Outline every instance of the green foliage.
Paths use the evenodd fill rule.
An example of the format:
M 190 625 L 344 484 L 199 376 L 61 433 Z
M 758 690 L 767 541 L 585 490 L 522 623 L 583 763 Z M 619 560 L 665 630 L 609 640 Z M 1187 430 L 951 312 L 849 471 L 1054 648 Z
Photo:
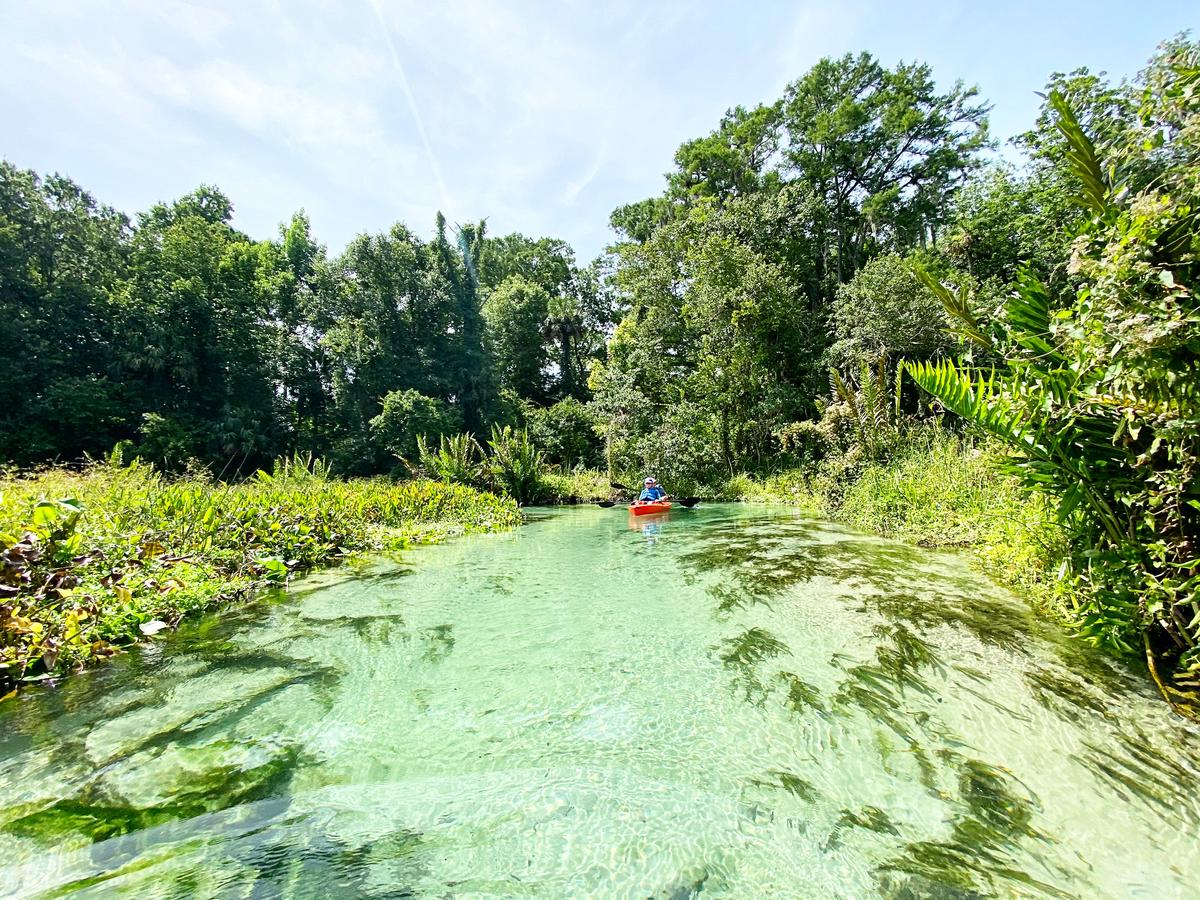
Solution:
M 514 429 L 510 426 L 493 427 L 488 444 L 490 455 L 490 471 L 508 495 L 522 505 L 535 502 L 540 495 L 540 478 L 544 469 L 544 457 L 530 439 L 526 431 Z
M 953 352 L 957 344 L 948 333 L 946 316 L 934 293 L 912 276 L 911 268 L 899 254 L 887 254 L 871 260 L 847 283 L 839 287 L 832 309 L 831 319 L 836 339 L 829 351 L 830 362 L 836 367 L 857 369 L 862 363 L 883 356 L 916 360 L 936 358 Z
M 549 312 L 550 296 L 543 288 L 520 275 L 511 275 L 489 294 L 483 308 L 493 365 L 502 385 L 522 397 L 537 399 L 547 396 L 545 371 L 547 361 L 543 348 L 543 328 Z
M 767 166 L 779 149 L 779 104 L 748 109 L 740 106 L 727 111 L 716 131 L 707 137 L 685 142 L 674 155 L 677 171 L 669 176 L 669 193 L 694 199 L 705 197 L 732 197 L 755 193 L 763 189 L 769 182 L 773 173 L 768 173 Z
M 645 243 L 657 228 L 674 220 L 678 207 L 666 198 L 656 197 L 619 207 L 610 215 L 610 226 L 627 240 L 639 243 Z
M 576 468 L 569 471 L 546 471 L 540 477 L 538 503 L 565 504 L 584 503 L 610 499 L 614 496 L 614 490 L 606 473 L 600 470 Z
M 607 419 L 606 435 L 610 464 L 622 474 L 667 465 L 678 477 L 719 484 L 735 469 L 763 465 L 773 451 L 774 430 L 808 410 L 824 379 L 816 367 L 823 348 L 818 319 L 796 313 L 806 306 L 805 284 L 810 272 L 805 218 L 811 197 L 801 189 L 784 188 L 777 193 L 730 200 L 718 211 L 696 206 L 686 218 L 658 229 L 644 245 L 623 245 L 616 279 L 631 307 L 610 341 L 607 361 L 593 367 L 590 382 L 598 412 Z M 797 262 L 775 258 L 778 246 L 787 247 Z
M 572 293 L 578 274 L 574 252 L 566 242 L 551 238 L 532 239 L 518 233 L 495 238 L 484 238 L 480 250 L 479 276 L 481 284 L 489 291 L 497 290 L 509 279 L 516 278 L 528 285 L 534 285 L 548 296 L 557 296 Z
M 122 383 L 112 370 L 112 352 L 119 343 L 118 311 L 112 297 L 126 259 L 129 222 L 125 217 L 100 204 L 75 184 L 59 175 L 43 179 L 0 160 L 0 339 L 6 351 L 0 355 L 0 381 L 6 401 L 0 405 L 0 459 L 28 462 L 58 455 L 71 457 L 108 448 L 130 425 Z
M 989 444 L 978 446 L 935 425 L 909 431 L 903 446 L 885 461 L 867 462 L 834 452 L 819 464 L 785 471 L 757 480 L 741 476 L 727 484 L 727 495 L 753 501 L 786 502 L 857 528 L 927 547 L 961 549 L 968 553 L 977 567 L 1000 583 L 1011 587 L 1057 617 L 1068 618 L 1071 600 L 1069 591 L 1056 581 L 1058 562 L 1065 550 L 1065 535 L 1058 525 L 1051 505 L 1026 493 L 1016 479 L 997 472 L 998 449 Z
M 369 421 L 372 438 L 381 444 L 391 454 L 402 460 L 416 459 L 418 452 L 418 438 L 435 439 L 458 431 L 462 427 L 456 411 L 445 402 L 426 396 L 415 390 L 410 389 L 402 391 L 391 391 L 383 397 L 379 415 Z
M 590 407 L 574 398 L 567 398 L 547 407 L 530 407 L 525 410 L 524 417 L 529 438 L 544 454 L 548 463 L 569 469 L 577 466 L 597 467 L 602 464 L 602 446 L 596 429 L 600 423 L 596 414 Z
M 1152 92 L 1143 104 L 1144 127 L 1153 137 L 1104 163 L 1062 93 L 1050 94 L 1061 150 L 1090 220 L 1075 244 L 1071 267 L 1081 282 L 1072 308 L 1055 312 L 1043 284 L 1029 272 L 1022 277 L 991 334 L 980 335 L 1005 361 L 998 371 L 988 374 L 948 361 L 911 367 L 914 379 L 953 412 L 1005 442 L 1010 448 L 1009 468 L 1030 488 L 1054 498 L 1058 519 L 1071 530 L 1073 571 L 1083 597 L 1075 612 L 1079 631 L 1091 640 L 1127 653 L 1143 643 L 1150 663 L 1165 662 L 1186 686 L 1199 685 L 1200 566 L 1195 553 L 1200 531 L 1196 462 L 1200 449 L 1200 315 L 1193 292 L 1200 241 L 1200 179 L 1196 178 L 1197 129 L 1186 127 L 1200 118 L 1200 75 L 1195 47 L 1174 46 L 1174 57 L 1151 67 L 1163 76 L 1158 85 L 1181 84 L 1182 107 L 1173 113 L 1185 127 L 1172 129 L 1163 122 Z M 1152 186 L 1140 191 L 1120 190 L 1148 152 L 1173 161 Z
M 484 472 L 482 450 L 473 436 L 463 433 L 455 435 L 441 435 L 436 450 L 430 448 L 424 435 L 416 436 L 421 469 L 429 475 L 446 483 L 466 485 L 479 485 Z
M 166 471 L 180 471 L 202 454 L 201 439 L 196 433 L 195 426 L 184 423 L 177 418 L 164 416 L 157 413 L 145 413 L 139 430 L 138 455 Z
M 835 368 L 830 371 L 832 393 L 844 410 L 844 414 L 836 417 L 848 425 L 853 443 L 870 460 L 883 458 L 896 446 L 901 437 L 901 427 L 899 405 L 899 390 L 902 366 L 892 375 L 886 355 L 881 355 L 872 363 L 863 360 L 856 378 L 848 382 Z M 824 417 L 827 421 L 840 411 L 831 406 Z
M 820 60 L 806 75 L 786 87 L 782 117 L 787 136 L 785 158 L 789 168 L 815 185 L 828 215 L 817 222 L 828 233 L 839 283 L 847 281 L 868 258 L 874 246 L 893 246 L 901 250 L 923 245 L 943 222 L 949 199 L 976 162 L 976 153 L 987 145 L 987 105 L 977 101 L 977 90 L 956 83 L 947 93 L 938 93 L 928 65 L 902 63 L 889 70 L 867 53 Z
M 327 482 L 333 477 L 330 467 L 326 461 L 313 455 L 310 451 L 296 453 L 289 457 L 279 457 L 274 461 L 271 474 L 260 469 L 254 476 L 259 480 L 265 482 L 281 480 Z M 120 458 L 113 460 L 112 464 L 121 465 Z
M 615 313 L 597 269 L 577 267 L 570 247 L 555 239 L 487 238 L 482 224 L 451 228 L 440 218 L 435 239 L 424 242 L 399 223 L 383 234 L 357 236 L 335 260 L 314 240 L 306 214 L 295 213 L 275 241 L 252 241 L 231 226 L 233 203 L 208 185 L 171 203 L 158 204 L 130 222 L 61 177 L 44 178 L 0 164 L 0 336 L 13 351 L 0 360 L 0 381 L 11 399 L 0 411 L 0 459 L 22 463 L 97 455 L 120 440 L 136 441 L 140 456 L 174 472 L 197 466 L 228 474 L 253 472 L 278 455 L 304 450 L 327 457 L 341 474 L 370 474 L 394 469 L 396 457 L 416 454 L 415 436 L 467 429 L 476 435 L 505 414 L 502 390 L 542 404 L 564 395 L 586 398 L 586 372 Z M 425 398 L 423 409 L 410 408 L 415 394 Z
M 433 540 L 453 530 L 484 530 L 513 526 L 520 520 L 514 502 L 463 487 L 420 481 L 397 484 L 383 480 L 337 481 L 319 459 L 302 456 L 276 462 L 273 473 L 239 484 L 224 484 L 200 477 L 169 480 L 144 463 L 95 465 L 84 473 L 54 468 L 25 478 L 0 478 L 0 686 L 78 668 L 195 611 L 239 600 L 260 587 L 287 580 L 293 572 L 337 561 L 352 553 L 403 546 L 410 541 Z
M 621 474 L 652 465 L 661 473 L 714 485 L 740 470 L 762 471 L 775 465 L 781 431 L 817 414 L 829 363 L 854 368 L 883 351 L 928 359 L 954 347 L 940 330 L 945 318 L 931 294 L 911 278 L 899 262 L 904 253 L 933 244 L 949 215 L 953 197 L 986 145 L 986 106 L 961 84 L 939 93 L 927 66 L 902 64 L 891 70 L 864 54 L 821 61 L 771 105 L 730 110 L 713 133 L 680 146 L 664 197 L 622 208 L 613 214 L 613 225 L 631 240 L 619 244 L 615 285 L 629 309 L 610 342 L 607 360 L 593 366 L 589 383 L 603 417 L 610 468 Z
M 993 166 L 965 186 L 956 198 L 946 234 L 939 247 L 941 256 L 930 261 L 934 266 L 944 262 L 978 284 L 975 294 L 979 309 L 992 310 L 1001 303 L 1021 268 L 1028 268 L 1046 283 L 1056 297 L 1069 293 L 1068 261 L 1073 236 L 1084 220 L 1083 212 L 1071 202 L 1071 188 L 1065 179 L 1041 169 L 1021 172 L 1005 166 Z

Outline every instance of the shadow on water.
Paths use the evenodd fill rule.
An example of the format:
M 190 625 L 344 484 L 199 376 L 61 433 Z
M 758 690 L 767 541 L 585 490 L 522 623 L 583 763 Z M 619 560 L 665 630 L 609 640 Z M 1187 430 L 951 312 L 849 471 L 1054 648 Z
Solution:
M 416 887 L 429 871 L 424 859 L 425 842 L 421 834 L 403 828 L 388 832 L 356 846 L 288 815 L 287 800 L 250 803 L 238 809 L 153 827 L 143 835 L 129 834 L 96 844 L 91 858 L 105 869 L 104 874 L 68 881 L 55 894 L 109 886 L 129 892 L 128 878 L 140 879 L 139 888 L 153 887 L 153 895 L 167 897 L 228 896 L 233 883 L 242 887 L 236 894 L 254 897 L 382 896 L 399 898 L 423 896 Z M 139 859 L 148 839 L 159 845 L 178 845 L 186 856 L 199 850 L 205 865 L 173 866 L 168 860 L 147 870 Z
M 1195 784 L 1200 775 L 1194 760 L 1183 757 L 1168 757 L 1158 752 L 1152 739 L 1140 729 L 1130 726 L 1127 730 L 1115 734 L 1112 744 L 1102 746 L 1092 741 L 1085 742 L 1084 749 L 1073 757 L 1112 789 L 1119 798 L 1126 802 L 1137 800 L 1152 808 L 1173 827 L 1185 829 L 1194 825 L 1198 799 L 1187 792 L 1187 785 Z
M 876 806 L 843 810 L 823 847 L 834 851 L 855 831 L 888 836 L 903 843 L 876 871 L 877 888 L 887 897 L 984 897 L 1013 892 L 1069 897 L 1051 881 L 1086 884 L 1086 874 L 1049 866 L 1042 877 L 1029 872 L 1030 858 L 1042 865 L 1036 846 L 1050 841 L 1031 824 L 1041 808 L 1038 798 L 1003 768 L 976 758 L 929 707 L 946 693 L 948 669 L 926 632 L 941 627 L 965 631 L 983 643 L 1026 658 L 1039 630 L 1028 612 L 997 596 L 988 596 L 971 577 L 957 581 L 937 571 L 938 589 L 930 586 L 929 558 L 917 550 L 831 531 L 811 523 L 774 524 L 768 529 L 724 522 L 698 535 L 701 546 L 682 553 L 681 562 L 697 575 L 720 574 L 723 582 L 705 588 L 720 621 L 740 614 L 751 618 L 790 588 L 822 578 L 852 592 L 846 604 L 885 619 L 873 627 L 874 658 L 863 663 L 836 653 L 830 663 L 845 674 L 829 701 L 810 683 L 792 671 L 765 672 L 771 661 L 791 650 L 758 624 L 721 643 L 719 656 L 748 700 L 761 704 L 774 686 L 781 689 L 781 703 L 797 714 L 830 712 L 843 721 L 863 715 L 887 729 L 902 741 L 898 754 L 882 732 L 876 732 L 884 767 L 903 758 L 897 777 L 915 777 L 932 797 L 951 805 L 950 834 L 941 840 L 921 839 L 908 824 Z M 790 773 L 774 771 L 752 783 L 787 791 L 809 801 L 817 796 L 812 784 Z M 953 668 L 963 676 L 955 685 L 998 710 L 1009 712 L 987 694 L 987 674 L 966 664 Z M 1028 678 L 1055 699 L 1067 688 L 1045 667 Z M 1110 779 L 1154 783 L 1149 768 L 1138 771 L 1108 771 Z M 1085 713 L 1103 711 L 1084 704 Z M 1156 770 L 1165 779 L 1180 776 Z M 1100 753 L 1091 762 L 1102 766 Z
M 188 819 L 281 795 L 300 764 L 300 753 L 295 747 L 279 749 L 267 762 L 252 768 L 217 767 L 190 776 L 187 790 L 176 792 L 168 802 L 137 807 L 110 796 L 94 781 L 74 796 L 10 821 L 2 827 L 6 832 L 53 846 L 72 835 L 82 836 L 94 843 L 116 837 L 153 828 L 168 822 Z
M 984 593 L 975 577 L 939 568 L 933 577 L 928 569 L 931 557 L 926 551 L 830 529 L 827 525 L 789 520 L 766 525 L 723 522 L 696 530 L 692 539 L 700 546 L 681 553 L 679 563 L 693 575 L 715 573 L 726 576 L 727 582 L 706 588 L 717 602 L 716 613 L 721 617 L 758 605 L 770 606 L 770 599 L 790 588 L 822 578 L 888 620 L 926 629 L 939 625 L 965 628 L 983 642 L 1020 653 L 1036 627 L 1029 612 L 1003 599 Z
M 771 770 L 767 778 L 751 780 L 751 785 L 784 791 L 810 803 L 816 800 L 819 796 L 818 792 L 811 782 L 794 773 L 778 770 Z
M 900 852 L 877 869 L 878 884 L 886 897 L 947 896 L 982 897 L 1033 890 L 1044 896 L 1061 897 L 1075 896 L 1030 874 L 1018 865 L 1017 856 L 1034 856 L 1026 841 L 1049 841 L 1032 826 L 1033 816 L 1042 809 L 1036 797 L 1017 783 L 1010 773 L 976 759 L 961 758 L 956 761 L 960 772 L 955 816 L 951 819 L 951 833 L 946 839 L 908 842 Z M 1055 867 L 1050 877 L 1066 878 L 1079 885 L 1086 883 L 1081 873 Z
M 726 667 L 735 671 L 735 682 L 743 690 L 747 700 L 762 704 L 770 691 L 758 677 L 758 667 L 762 662 L 790 652 L 785 644 L 765 629 L 754 627 L 726 640 L 713 649 L 717 651 L 721 660 Z

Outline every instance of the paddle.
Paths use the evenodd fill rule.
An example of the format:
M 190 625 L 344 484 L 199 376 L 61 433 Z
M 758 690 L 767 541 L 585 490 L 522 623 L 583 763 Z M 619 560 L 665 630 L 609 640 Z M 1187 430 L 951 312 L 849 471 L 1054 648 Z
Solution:
M 696 497 L 690 497 L 686 498 L 673 498 L 669 500 L 672 504 L 676 504 L 689 509 L 694 507 L 700 502 L 702 498 Z M 611 508 L 617 505 L 618 501 L 610 500 L 601 500 L 597 502 L 600 507 L 605 508 Z

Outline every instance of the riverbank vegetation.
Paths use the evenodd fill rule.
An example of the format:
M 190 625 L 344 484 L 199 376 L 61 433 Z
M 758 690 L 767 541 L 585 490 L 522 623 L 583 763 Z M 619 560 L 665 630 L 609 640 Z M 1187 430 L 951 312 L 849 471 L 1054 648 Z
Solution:
M 817 517 L 835 520 L 854 528 L 928 548 L 965 552 L 982 572 L 1027 599 L 1039 610 L 1069 625 L 1072 619 L 1070 589 L 1059 578 L 1059 567 L 1068 546 L 1050 503 L 1023 490 L 1017 481 L 999 471 L 1004 461 L 998 449 L 940 428 L 928 428 L 912 435 L 913 442 L 886 460 L 870 461 L 848 478 L 835 473 L 831 467 L 802 467 L 759 478 L 739 476 L 727 484 L 726 497 L 755 502 L 787 502 Z
M 78 471 L 52 467 L 24 477 L 0 479 L 0 688 L 7 690 L 19 681 L 67 672 L 114 653 L 122 645 L 175 625 L 188 614 L 237 602 L 266 587 L 285 583 L 292 573 L 335 562 L 365 551 L 392 550 L 456 533 L 512 527 L 520 521 L 514 501 L 468 488 L 426 481 L 393 482 L 383 479 L 336 480 L 313 458 L 296 457 L 240 483 L 221 483 L 199 474 L 169 479 L 144 463 L 115 460 Z
M 14 352 L 0 358 L 0 379 L 14 399 L 0 410 L 0 457 L 20 465 L 106 454 L 114 445 L 168 473 L 202 472 L 236 483 L 279 456 L 313 453 L 337 476 L 429 477 L 537 502 L 591 499 L 653 471 L 676 495 L 779 495 L 860 526 L 935 546 L 969 546 L 990 572 L 1027 593 L 1090 642 L 1146 661 L 1165 696 L 1181 709 L 1200 686 L 1200 494 L 1196 482 L 1200 413 L 1200 311 L 1193 291 L 1200 221 L 1200 45 L 1186 34 L 1163 44 L 1137 76 L 1119 82 L 1083 69 L 1050 75 L 1040 115 L 1000 158 L 988 129 L 988 104 L 973 87 L 940 81 L 923 63 L 887 65 L 865 53 L 823 60 L 767 103 L 731 108 L 711 133 L 681 145 L 662 193 L 613 211 L 614 246 L 587 266 L 560 239 L 488 235 L 483 222 L 452 227 L 439 217 L 430 241 L 398 224 L 383 235 L 362 235 L 331 257 L 298 212 L 274 240 L 254 241 L 232 227 L 232 203 L 212 186 L 127 219 L 67 180 L 0 166 L 0 335 Z

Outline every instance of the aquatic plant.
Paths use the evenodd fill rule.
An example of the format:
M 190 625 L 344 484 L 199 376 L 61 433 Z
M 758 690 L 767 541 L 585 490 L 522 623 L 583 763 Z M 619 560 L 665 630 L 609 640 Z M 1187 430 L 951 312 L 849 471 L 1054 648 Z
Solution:
M 28 477 L 0 479 L 0 685 L 64 672 L 111 654 L 118 645 L 150 635 L 200 609 L 235 601 L 268 584 L 284 584 L 293 572 L 336 561 L 356 552 L 399 547 L 414 541 L 435 540 L 453 530 L 483 530 L 514 526 L 520 519 L 513 501 L 460 486 L 421 481 L 333 480 L 318 459 L 294 457 L 242 484 L 225 484 L 202 477 L 169 480 L 146 464 L 97 464 L 83 472 L 52 468 Z

